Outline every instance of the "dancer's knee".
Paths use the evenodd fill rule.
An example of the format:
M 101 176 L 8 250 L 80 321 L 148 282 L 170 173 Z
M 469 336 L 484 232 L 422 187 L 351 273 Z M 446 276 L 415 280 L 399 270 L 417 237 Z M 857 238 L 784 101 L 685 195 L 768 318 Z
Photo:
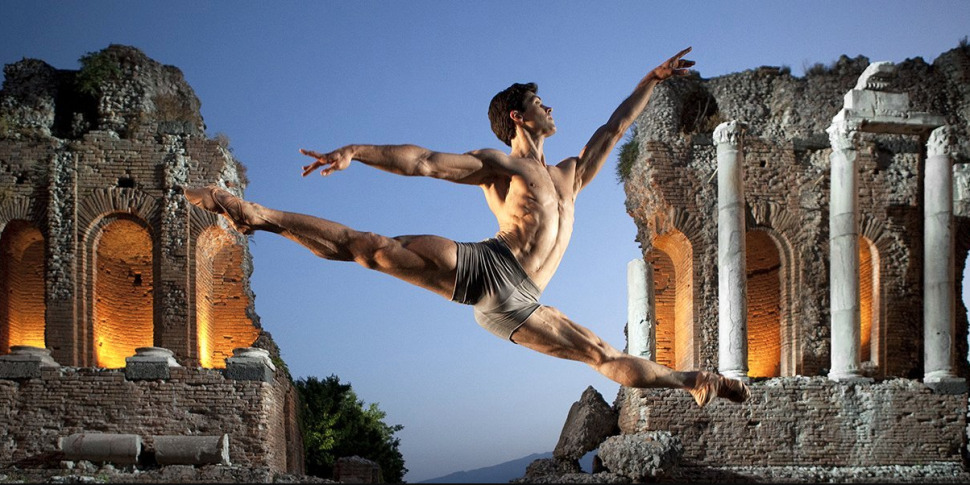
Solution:
M 382 265 L 382 261 L 385 260 L 384 254 L 392 243 L 388 238 L 375 233 L 367 232 L 357 232 L 351 235 L 347 245 L 351 258 L 356 262 L 362 266 L 369 269 L 379 269 Z

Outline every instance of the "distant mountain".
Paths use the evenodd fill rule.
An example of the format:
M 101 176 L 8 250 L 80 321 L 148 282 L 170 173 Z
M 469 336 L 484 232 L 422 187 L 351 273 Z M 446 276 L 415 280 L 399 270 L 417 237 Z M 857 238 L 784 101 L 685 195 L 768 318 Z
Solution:
M 523 477 L 529 464 L 536 460 L 554 457 L 552 452 L 531 454 L 525 457 L 505 462 L 500 464 L 468 471 L 455 472 L 441 477 L 425 480 L 417 483 L 508 483 L 512 480 Z M 592 465 L 592 458 L 595 452 L 590 452 L 579 461 L 583 471 L 590 472 Z

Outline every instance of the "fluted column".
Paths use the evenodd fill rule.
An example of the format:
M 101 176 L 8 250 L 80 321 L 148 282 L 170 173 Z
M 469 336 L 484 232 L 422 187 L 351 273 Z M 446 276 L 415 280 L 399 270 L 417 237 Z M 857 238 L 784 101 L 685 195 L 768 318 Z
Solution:
M 954 341 L 956 337 L 955 320 L 955 272 L 953 218 L 952 165 L 950 157 L 949 131 L 947 127 L 940 127 L 933 131 L 927 144 L 924 184 L 924 254 L 923 295 L 924 345 L 924 382 L 928 385 L 963 382 L 954 373 L 955 352 Z
M 714 134 L 714 143 L 716 147 L 718 183 L 718 216 L 719 334 L 718 371 L 725 376 L 738 379 L 747 379 L 747 316 L 745 242 L 745 229 L 743 179 L 743 153 L 741 149 L 744 125 L 736 120 L 717 125 Z
M 651 264 L 647 264 L 642 258 L 637 258 L 628 262 L 628 317 L 627 326 L 628 354 L 655 361 L 655 330 L 654 306 L 655 298 L 654 291 L 653 268 Z
M 831 157 L 830 224 L 831 357 L 829 380 L 852 381 L 864 379 L 860 373 L 860 315 L 858 223 L 858 179 L 856 161 L 857 124 L 838 119 L 827 129 L 832 147 Z

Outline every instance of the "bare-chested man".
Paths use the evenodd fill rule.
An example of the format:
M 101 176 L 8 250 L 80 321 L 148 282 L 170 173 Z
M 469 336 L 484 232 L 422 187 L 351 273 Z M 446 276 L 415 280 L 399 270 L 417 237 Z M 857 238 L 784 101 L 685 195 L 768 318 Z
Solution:
M 681 58 L 689 52 L 689 47 L 650 71 L 575 157 L 568 158 L 555 165 L 547 165 L 543 151 L 544 140 L 557 131 L 549 107 L 538 97 L 536 84 L 514 84 L 494 97 L 488 110 L 494 133 L 512 149 L 509 154 L 489 148 L 461 154 L 442 153 L 411 145 L 389 146 L 349 145 L 328 153 L 300 150 L 316 160 L 302 168 L 304 177 L 318 170 L 326 176 L 346 168 L 354 161 L 399 175 L 432 177 L 482 188 L 489 207 L 500 225 L 496 237 L 477 243 L 461 243 L 431 235 L 389 237 L 358 231 L 338 223 L 307 215 L 278 211 L 240 199 L 213 186 L 185 190 L 185 195 L 192 204 L 224 216 L 242 233 L 263 230 L 278 233 L 304 246 L 324 259 L 356 262 L 464 304 L 473 305 L 476 322 L 497 336 L 542 353 L 585 363 L 621 385 L 638 388 L 678 388 L 688 390 L 701 407 L 717 396 L 741 403 L 749 397 L 749 389 L 743 382 L 705 371 L 680 372 L 646 359 L 623 353 L 555 308 L 539 304 L 539 296 L 557 270 L 572 235 L 575 201 L 580 191 L 595 178 L 615 145 L 645 107 L 656 84 L 671 77 L 685 75 L 695 62 Z

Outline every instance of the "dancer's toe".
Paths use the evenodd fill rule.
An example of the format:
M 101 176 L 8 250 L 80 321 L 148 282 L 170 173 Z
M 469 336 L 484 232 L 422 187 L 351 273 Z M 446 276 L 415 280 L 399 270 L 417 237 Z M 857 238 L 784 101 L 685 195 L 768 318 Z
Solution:
M 694 387 L 687 390 L 701 408 L 706 405 L 716 397 L 725 398 L 733 402 L 741 403 L 747 400 L 750 396 L 750 390 L 748 386 L 740 380 L 727 378 L 719 374 L 705 371 L 698 371 L 696 375 Z
M 703 407 L 709 403 L 717 394 L 717 380 L 714 375 L 705 371 L 700 371 L 696 373 L 694 386 L 687 390 L 695 400 L 699 407 Z
M 720 385 L 718 391 L 718 396 L 739 403 L 746 401 L 750 396 L 750 389 L 748 385 L 741 380 L 728 378 L 719 375 Z
M 184 196 L 188 202 L 204 210 L 225 216 L 235 230 L 243 234 L 253 234 L 253 228 L 246 221 L 243 205 L 244 201 L 225 190 L 211 185 L 206 187 L 196 188 L 183 188 Z

